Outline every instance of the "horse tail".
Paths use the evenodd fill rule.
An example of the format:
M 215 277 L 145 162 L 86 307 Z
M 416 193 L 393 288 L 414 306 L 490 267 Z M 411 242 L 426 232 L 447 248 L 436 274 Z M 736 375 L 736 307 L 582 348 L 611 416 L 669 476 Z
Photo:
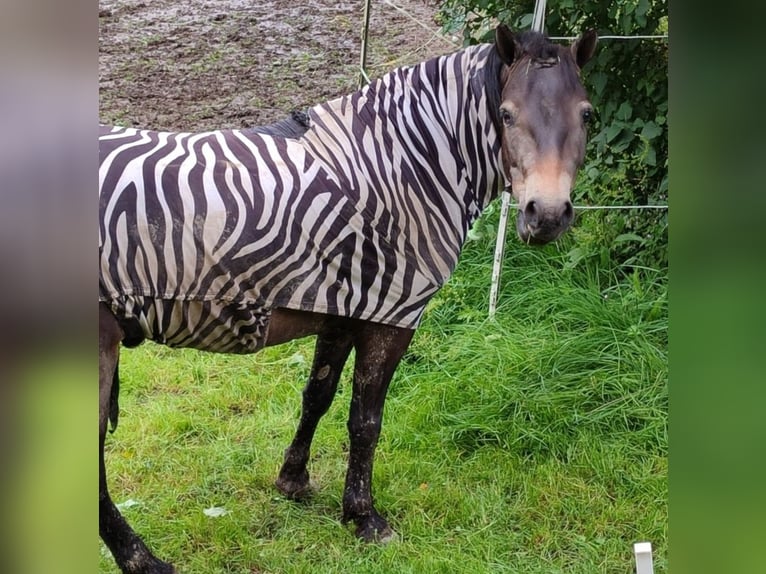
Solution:
M 118 360 L 114 372 L 110 395 L 109 410 L 110 432 L 113 433 L 117 428 L 119 412 L 118 402 L 119 388 L 119 358 Z

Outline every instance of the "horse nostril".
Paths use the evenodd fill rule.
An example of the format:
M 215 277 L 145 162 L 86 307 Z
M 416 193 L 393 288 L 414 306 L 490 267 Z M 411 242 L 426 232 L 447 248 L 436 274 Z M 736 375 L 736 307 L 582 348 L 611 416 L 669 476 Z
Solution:
M 568 200 L 565 202 L 563 214 L 564 221 L 568 222 L 572 220 L 574 214 L 573 211 L 573 207 L 572 202 Z
M 536 227 L 537 223 L 538 215 L 536 202 L 534 200 L 530 200 L 526 205 L 524 209 L 524 216 L 528 226 Z

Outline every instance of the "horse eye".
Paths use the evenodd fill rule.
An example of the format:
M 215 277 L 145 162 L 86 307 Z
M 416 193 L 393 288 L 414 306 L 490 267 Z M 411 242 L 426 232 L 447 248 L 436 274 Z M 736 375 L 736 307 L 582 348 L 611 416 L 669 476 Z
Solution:
M 508 110 L 500 108 L 500 115 L 501 119 L 505 126 L 509 127 L 513 125 L 514 121 L 512 114 Z
M 589 108 L 582 110 L 582 116 L 583 122 L 587 124 L 591 122 L 593 118 L 593 110 Z

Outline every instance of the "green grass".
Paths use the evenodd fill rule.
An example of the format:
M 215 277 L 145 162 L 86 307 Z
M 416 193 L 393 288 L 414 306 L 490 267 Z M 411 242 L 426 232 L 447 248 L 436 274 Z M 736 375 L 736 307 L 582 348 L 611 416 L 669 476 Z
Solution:
M 487 320 L 492 237 L 469 242 L 454 277 L 432 302 L 391 387 L 376 461 L 373 487 L 377 506 L 401 537 L 387 547 L 360 543 L 340 520 L 347 445 L 345 422 L 351 390 L 347 368 L 336 399 L 317 432 L 310 470 L 319 492 L 305 504 L 286 501 L 272 486 L 298 418 L 301 392 L 311 363 L 312 339 L 297 341 L 250 356 L 226 356 L 173 350 L 149 344 L 122 353 L 121 417 L 118 431 L 107 439 L 107 467 L 114 501 L 137 500 L 123 514 L 160 557 L 173 561 L 183 573 L 545 573 L 633 573 L 632 542 L 650 539 L 655 547 L 655 573 L 667 572 L 667 289 L 664 274 L 649 270 L 624 278 L 619 270 L 567 265 L 567 243 L 533 250 L 509 241 L 496 321 Z M 118 572 L 102 544 L 101 572 Z M 223 506 L 230 513 L 213 519 L 201 512 L 211 506 Z

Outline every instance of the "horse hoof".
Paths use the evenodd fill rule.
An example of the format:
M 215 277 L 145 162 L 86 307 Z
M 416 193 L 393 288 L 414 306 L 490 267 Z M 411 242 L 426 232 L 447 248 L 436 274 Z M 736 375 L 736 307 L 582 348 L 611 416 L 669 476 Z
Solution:
M 122 560 L 117 562 L 117 564 L 123 574 L 179 574 L 172 564 L 156 558 L 148 549 L 140 539 L 136 538 L 133 547 L 133 553 Z
M 394 543 L 399 540 L 399 536 L 394 530 L 389 527 L 386 532 L 380 535 L 376 541 L 377 543 L 385 545 L 390 543 Z
M 125 567 L 121 567 L 122 572 L 126 573 L 147 574 L 179 574 L 172 564 L 160 560 L 155 558 L 151 563 L 138 566 L 139 567 L 134 569 L 135 563 L 130 564 Z
M 387 524 L 385 520 L 379 517 L 375 517 L 358 526 L 355 535 L 366 542 L 381 544 L 388 544 L 398 540 L 398 534 Z
M 157 570 L 157 574 L 178 574 L 177 571 L 172 564 L 167 563 L 163 562 L 159 569 Z
M 302 500 L 310 497 L 315 491 L 315 487 L 308 479 L 304 480 L 294 480 L 278 477 L 275 483 L 275 487 L 287 498 L 291 500 Z

